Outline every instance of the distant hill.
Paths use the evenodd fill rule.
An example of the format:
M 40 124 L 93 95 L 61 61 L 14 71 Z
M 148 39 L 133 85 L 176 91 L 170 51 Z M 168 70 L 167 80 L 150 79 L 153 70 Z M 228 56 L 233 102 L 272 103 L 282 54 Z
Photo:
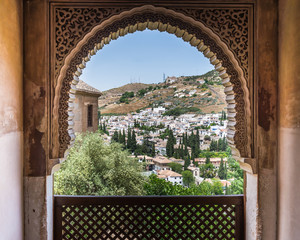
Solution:
M 117 88 L 113 88 L 103 92 L 104 95 L 118 94 L 122 94 L 127 91 L 131 91 L 136 92 L 142 89 L 147 88 L 147 87 L 152 85 L 153 84 L 136 83 L 130 83 L 128 84 L 127 84 Z
M 127 84 L 123 86 L 105 91 L 99 99 L 99 106 L 102 114 L 126 114 L 131 112 L 135 112 L 139 110 L 147 107 L 164 106 L 170 110 L 174 108 L 191 109 L 195 112 L 204 112 L 202 113 L 220 112 L 225 109 L 226 106 L 224 88 L 221 79 L 218 75 L 217 71 L 213 70 L 205 74 L 196 76 L 168 77 L 164 83 L 154 84 L 145 84 L 141 83 Z

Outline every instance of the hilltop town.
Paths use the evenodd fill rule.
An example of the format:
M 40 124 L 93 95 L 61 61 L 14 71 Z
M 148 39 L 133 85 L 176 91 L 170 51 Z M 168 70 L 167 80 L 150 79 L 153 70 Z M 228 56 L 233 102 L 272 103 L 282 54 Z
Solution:
M 145 175 L 155 174 L 160 178 L 173 183 L 183 185 L 182 170 L 192 171 L 195 185 L 199 185 L 204 179 L 201 175 L 201 167 L 209 163 L 212 164 L 210 171 L 214 173 L 211 177 L 220 177 L 217 172 L 220 166 L 224 167 L 227 161 L 227 153 L 216 156 L 212 155 L 207 161 L 207 152 L 214 151 L 226 152 L 227 148 L 226 134 L 227 120 L 225 104 L 224 88 L 215 70 L 200 76 L 172 77 L 167 77 L 163 83 L 147 85 L 143 84 L 133 84 L 133 89 L 128 85 L 107 91 L 99 98 L 99 103 L 101 115 L 100 122 L 100 130 L 107 134 L 103 135 L 107 142 L 118 142 L 124 145 L 134 157 L 145 164 Z M 177 171 L 171 168 L 172 163 L 178 164 L 182 167 Z M 223 186 L 232 184 L 224 179 Z
M 199 157 L 200 151 L 210 150 L 213 142 L 217 142 L 226 138 L 227 133 L 226 129 L 227 123 L 225 112 L 213 114 L 184 114 L 177 117 L 165 115 L 166 111 L 164 107 L 160 106 L 156 108 L 147 108 L 139 112 L 120 116 L 103 116 L 101 119 L 101 129 L 105 128 L 106 135 L 105 137 L 107 142 L 114 141 L 114 136 L 118 135 L 117 142 L 122 135 L 126 136 L 126 140 L 128 143 L 128 134 L 135 134 L 136 145 L 143 146 L 146 141 L 150 149 L 144 152 L 136 149 L 133 150 L 133 157 L 137 157 L 140 162 L 145 162 L 146 169 L 149 173 L 155 173 L 159 177 L 171 182 L 183 185 L 182 175 L 173 171 L 169 163 L 175 163 L 179 164 L 192 172 L 195 180 L 195 184 L 199 185 L 204 180 L 200 176 L 200 166 L 206 164 L 206 157 Z M 181 157 L 175 153 L 176 149 L 183 148 L 184 136 L 198 135 L 199 137 L 199 154 L 193 156 L 192 147 L 187 145 L 188 156 Z M 171 132 L 175 140 L 173 144 L 174 151 L 174 155 L 170 156 L 167 152 L 168 139 L 170 138 L 167 132 Z M 221 163 L 221 157 L 210 158 L 210 161 L 217 171 Z M 224 185 L 231 183 L 225 180 Z M 228 158 L 223 158 L 225 164 Z M 155 149 L 153 153 L 151 148 Z

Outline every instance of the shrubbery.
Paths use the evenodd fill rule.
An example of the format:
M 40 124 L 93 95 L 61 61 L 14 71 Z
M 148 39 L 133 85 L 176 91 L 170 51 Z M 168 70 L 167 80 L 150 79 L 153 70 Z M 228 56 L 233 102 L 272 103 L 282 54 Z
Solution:
M 128 151 L 123 151 L 121 144 L 116 143 L 106 144 L 98 133 L 85 133 L 77 136 L 76 141 L 69 154 L 66 161 L 62 163 L 60 171 L 55 173 L 54 190 L 54 194 L 65 195 L 143 195 L 143 186 L 145 182 L 144 177 L 139 173 L 143 170 L 143 166 L 136 159 L 129 157 Z

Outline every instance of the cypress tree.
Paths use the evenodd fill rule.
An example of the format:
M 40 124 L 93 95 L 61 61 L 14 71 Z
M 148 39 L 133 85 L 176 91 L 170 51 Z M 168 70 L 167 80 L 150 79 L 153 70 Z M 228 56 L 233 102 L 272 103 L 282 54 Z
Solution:
M 184 156 L 187 156 L 188 155 L 188 151 L 187 144 L 185 144 L 184 149 Z
M 129 129 L 128 127 L 127 138 L 127 149 L 129 149 L 130 150 L 132 146 L 131 130 L 130 127 Z
M 151 156 L 154 157 L 155 157 L 155 145 L 156 144 L 152 143 L 152 147 Z
M 221 158 L 221 161 L 220 166 L 218 171 L 218 175 L 220 179 L 225 179 L 226 177 L 225 169 L 223 161 L 223 158 Z
M 190 161 L 187 155 L 186 157 L 185 155 L 184 160 L 184 169 L 187 170 L 187 168 L 188 168 L 190 164 Z
M 122 143 L 122 135 L 121 130 L 119 130 L 118 137 L 118 142 L 121 143 Z
M 113 135 L 112 138 L 112 142 L 118 142 L 119 140 L 119 135 L 117 130 L 115 130 Z
M 131 146 L 131 151 L 134 152 L 136 150 L 137 146 L 136 135 L 134 130 L 132 131 Z
M 106 133 L 107 133 L 106 128 L 106 126 L 104 122 L 103 125 L 103 132 Z
M 205 164 L 210 164 L 211 162 L 210 163 L 210 158 L 207 154 Z
M 126 146 L 126 138 L 125 129 L 123 129 L 123 131 L 121 143 L 124 144 L 125 148 Z
M 167 142 L 166 149 L 166 153 L 168 157 L 172 157 L 174 154 L 174 145 L 176 140 L 173 134 L 173 132 L 171 129 L 169 132 L 169 136 Z
M 195 145 L 196 143 L 195 148 L 195 156 L 196 158 L 199 157 L 200 151 L 200 138 L 199 131 L 197 128 L 196 136 Z
M 180 148 L 180 158 L 183 159 L 184 159 L 184 152 L 183 143 Z

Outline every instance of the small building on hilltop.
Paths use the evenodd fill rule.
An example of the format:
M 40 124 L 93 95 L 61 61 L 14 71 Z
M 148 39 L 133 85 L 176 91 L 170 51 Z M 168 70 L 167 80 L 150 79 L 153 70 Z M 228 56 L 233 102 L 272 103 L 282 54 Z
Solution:
M 102 95 L 100 91 L 81 80 L 80 79 L 77 85 L 76 84 L 76 89 L 74 105 L 74 111 L 73 109 L 74 117 L 73 119 L 74 123 L 74 129 L 75 133 L 85 132 L 88 131 L 93 132 L 98 129 L 98 98 Z

